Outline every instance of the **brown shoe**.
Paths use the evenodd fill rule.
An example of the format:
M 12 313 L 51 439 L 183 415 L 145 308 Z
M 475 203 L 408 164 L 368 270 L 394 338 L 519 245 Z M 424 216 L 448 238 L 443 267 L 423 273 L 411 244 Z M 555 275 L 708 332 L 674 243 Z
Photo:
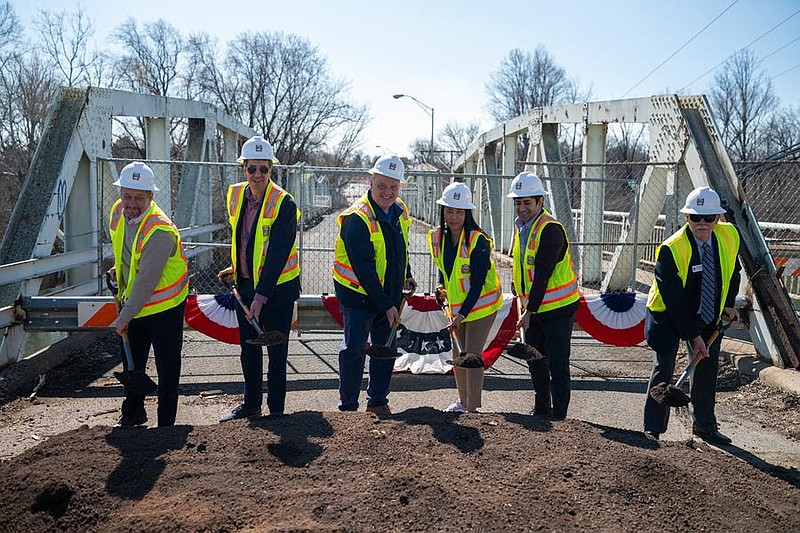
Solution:
M 378 415 L 391 415 L 392 413 L 387 403 L 382 405 L 368 406 L 366 408 L 366 412 L 372 413 Z

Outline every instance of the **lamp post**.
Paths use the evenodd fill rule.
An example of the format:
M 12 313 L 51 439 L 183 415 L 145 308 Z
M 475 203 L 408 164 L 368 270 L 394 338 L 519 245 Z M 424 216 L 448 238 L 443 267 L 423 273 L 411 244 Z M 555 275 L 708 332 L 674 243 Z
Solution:
M 393 99 L 399 99 L 403 97 L 406 97 L 411 99 L 419 105 L 426 113 L 430 115 L 431 119 L 430 148 L 429 146 L 429 163 L 434 167 L 434 108 L 427 105 L 413 96 L 405 94 L 394 94 Z

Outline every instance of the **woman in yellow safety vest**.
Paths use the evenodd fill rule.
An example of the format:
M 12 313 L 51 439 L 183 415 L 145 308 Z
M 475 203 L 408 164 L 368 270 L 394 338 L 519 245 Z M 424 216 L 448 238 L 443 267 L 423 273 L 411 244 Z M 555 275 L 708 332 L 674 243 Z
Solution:
M 472 217 L 472 194 L 464 183 L 452 183 L 444 189 L 442 196 L 436 203 L 440 205 L 440 225 L 428 232 L 429 249 L 433 259 L 440 272 L 440 284 L 437 288 L 437 299 L 443 300 L 445 294 L 449 307 L 450 322 L 447 327 L 457 339 L 463 352 L 457 353 L 457 347 L 453 346 L 454 374 L 459 397 L 458 401 L 446 408 L 446 412 L 476 412 L 481 405 L 481 396 L 484 378 L 484 367 L 482 355 L 487 337 L 498 311 L 502 305 L 502 289 L 494 262 L 491 258 L 493 242 Z

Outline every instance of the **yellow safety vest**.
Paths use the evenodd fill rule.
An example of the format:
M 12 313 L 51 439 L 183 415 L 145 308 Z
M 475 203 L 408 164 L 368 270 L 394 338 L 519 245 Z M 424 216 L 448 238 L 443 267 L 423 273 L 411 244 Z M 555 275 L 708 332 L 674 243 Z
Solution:
M 528 238 L 522 257 L 522 265 L 518 257 L 520 252 L 518 244 L 519 236 L 519 229 L 515 227 L 512 249 L 513 266 L 512 271 L 514 284 L 517 294 L 527 299 L 529 296 L 535 273 L 535 257 L 537 253 L 541 235 L 547 224 L 561 224 L 544 209 L 541 214 L 534 223 Z M 548 281 L 544 297 L 537 312 L 544 312 L 563 307 L 579 300 L 580 296 L 576 275 L 572 264 L 569 243 L 565 256 L 555 267 Z M 526 284 L 521 283 L 524 275 Z
M 435 264 L 442 273 L 449 303 L 453 312 L 463 304 L 470 289 L 471 284 L 470 257 L 477 243 L 479 236 L 483 235 L 489 241 L 490 261 L 490 268 L 488 272 L 478 300 L 463 321 L 467 322 L 480 319 L 490 315 L 502 307 L 502 293 L 500 279 L 497 273 L 495 263 L 491 258 L 492 240 L 477 230 L 471 232 L 468 242 L 463 229 L 459 238 L 458 252 L 454 260 L 451 276 L 447 275 L 444 263 L 444 256 L 441 245 L 442 228 L 436 228 L 429 231 L 427 236 L 429 249 Z
M 292 198 L 290 194 L 269 180 L 267 186 L 259 215 L 255 222 L 256 226 L 253 253 L 253 263 L 248 266 L 255 286 L 257 285 L 266 260 L 271 228 L 277 217 L 281 204 L 286 197 Z M 231 250 L 231 259 L 235 275 L 236 275 L 238 258 L 236 233 L 238 220 L 245 203 L 245 191 L 249 182 L 241 182 L 229 186 L 227 193 L 227 201 L 229 221 L 232 229 Z M 276 284 L 282 284 L 300 276 L 300 267 L 296 241 L 296 236 L 290 252 Z M 301 215 L 300 210 L 296 208 L 296 217 L 299 222 Z
M 712 232 L 717 237 L 721 272 L 721 296 L 715 324 L 721 317 L 730 287 L 730 281 L 737 264 L 737 258 L 740 242 L 740 237 L 735 227 L 731 223 L 718 222 Z M 683 288 L 685 287 L 692 255 L 692 248 L 687 223 L 684 226 L 659 245 L 656 250 L 657 259 L 662 246 L 666 246 L 671 250 Z M 654 282 L 649 291 L 647 306 L 651 311 L 664 312 L 666 308 L 656 282 Z
M 341 228 L 344 218 L 354 214 L 360 217 L 368 227 L 370 234 L 370 240 L 374 249 L 376 268 L 379 283 L 383 286 L 387 263 L 386 250 L 386 244 L 380 226 L 367 194 L 365 194 L 350 207 L 337 216 L 337 223 L 340 230 L 335 243 L 335 254 L 332 272 L 334 280 L 356 292 L 366 295 L 366 291 L 358 280 L 353 270 L 341 236 Z M 409 239 L 409 229 L 412 221 L 405 203 L 399 197 L 395 203 L 403 208 L 400 219 L 401 230 L 407 250 Z M 408 263 L 408 254 L 406 253 L 402 267 L 402 271 L 405 275 Z
M 154 201 L 151 201 L 149 210 L 139 224 L 132 246 L 129 273 L 125 276 L 118 276 L 120 300 L 128 299 L 138 273 L 143 248 L 151 236 L 157 231 L 165 231 L 175 236 L 177 245 L 176 250 L 168 259 L 159 281 L 151 296 L 134 318 L 152 315 L 175 307 L 186 299 L 188 292 L 188 276 L 187 265 L 178 229 Z M 117 200 L 111 210 L 109 222 L 115 265 L 123 265 L 122 257 L 125 237 L 125 225 L 121 200 Z

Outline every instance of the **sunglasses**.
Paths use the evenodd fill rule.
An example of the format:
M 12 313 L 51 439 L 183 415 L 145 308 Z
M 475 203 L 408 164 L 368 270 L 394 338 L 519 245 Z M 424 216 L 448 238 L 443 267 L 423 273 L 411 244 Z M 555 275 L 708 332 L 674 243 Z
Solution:
M 708 215 L 690 214 L 689 217 L 691 221 L 696 223 L 702 221 L 708 223 L 712 223 L 716 221 L 718 215 Z
M 257 170 L 262 174 L 266 174 L 270 171 L 270 167 L 263 165 L 258 167 L 254 165 L 249 165 L 246 169 L 249 174 L 255 174 Z

